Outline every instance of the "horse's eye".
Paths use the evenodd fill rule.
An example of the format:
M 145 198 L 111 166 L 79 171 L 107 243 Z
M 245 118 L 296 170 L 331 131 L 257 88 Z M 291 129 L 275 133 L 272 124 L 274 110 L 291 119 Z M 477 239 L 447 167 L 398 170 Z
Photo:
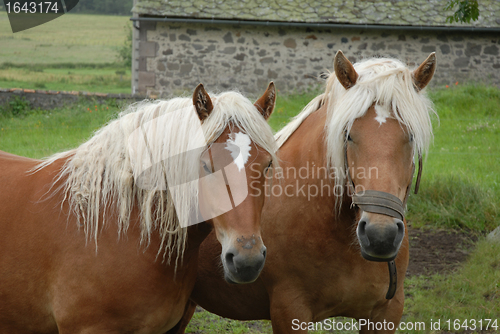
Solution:
M 413 142 L 414 140 L 414 135 L 412 134 L 410 134 L 409 138 L 409 142 Z
M 347 139 L 348 141 L 352 141 L 352 139 L 350 135 L 351 134 L 348 134 Z
M 204 170 L 207 174 L 211 174 L 212 172 L 212 171 L 205 162 L 202 162 L 202 166 Z

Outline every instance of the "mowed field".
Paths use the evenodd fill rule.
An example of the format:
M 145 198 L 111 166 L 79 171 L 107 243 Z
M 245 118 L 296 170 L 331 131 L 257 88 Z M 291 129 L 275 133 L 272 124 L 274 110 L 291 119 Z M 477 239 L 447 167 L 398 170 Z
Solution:
M 73 91 L 72 90 L 113 93 L 130 93 L 130 68 L 123 66 L 118 58 L 118 49 L 123 46 L 128 31 L 125 27 L 130 24 L 129 17 L 96 15 L 72 14 L 63 15 L 57 19 L 32 29 L 13 34 L 6 13 L 0 11 L 0 88 L 17 88 Z M 116 74 L 122 70 L 125 74 Z
M 57 19 L 34 28 L 13 34 L 8 19 L 6 12 L 0 12 L 0 63 L 29 64 L 59 64 L 63 63 L 86 64 L 101 64 L 115 62 L 115 49 L 123 44 L 125 33 L 124 27 L 129 21 L 129 17 L 121 16 L 115 16 L 72 14 L 63 15 Z
M 430 92 L 438 117 L 433 118 L 435 139 L 425 160 L 423 176 L 419 194 L 409 197 L 408 220 L 413 228 L 453 231 L 474 235 L 478 240 L 466 262 L 453 271 L 445 274 L 413 276 L 405 281 L 406 302 L 403 320 L 425 322 L 428 330 L 430 321 L 440 319 L 443 327 L 444 321 L 459 319 L 461 326 L 465 320 L 496 319 L 500 327 L 500 245 L 485 241 L 485 235 L 500 224 L 500 90 L 496 87 L 460 84 L 451 88 L 435 87 Z M 49 39 L 36 29 L 12 36 L 6 22 L 5 12 L 0 14 L 0 87 L 38 88 L 29 84 L 47 87 L 41 89 L 73 90 L 69 87 L 90 91 L 113 92 L 130 89 L 129 82 L 122 87 L 115 73 L 119 67 L 114 63 L 116 56 L 112 49 L 123 44 L 126 32 L 124 27 L 129 18 L 85 15 L 66 15 L 41 27 L 53 24 L 54 34 L 61 34 L 59 40 Z M 0 150 L 29 157 L 40 158 L 78 146 L 124 108 L 111 101 L 106 104 L 82 102 L 69 107 L 52 110 L 33 110 L 22 101 L 17 101 L 8 106 L 0 106 Z M 272 333 L 269 321 L 240 322 L 220 318 L 204 311 L 196 313 L 187 331 L 193 333 Z M 276 108 L 270 122 L 274 130 L 278 130 L 305 106 L 320 90 L 314 87 L 310 93 L 279 96 Z M 82 36 L 82 41 L 74 41 L 78 46 L 72 50 L 71 42 L 74 26 Z M 50 49 L 67 55 L 51 63 Z M 96 54 L 86 56 L 81 52 L 92 45 Z M 70 19 L 65 31 L 56 27 L 66 20 Z M 446 330 L 442 327 L 442 332 L 458 332 L 466 328 Z M 108 44 L 102 30 L 112 37 Z M 103 77 L 100 87 L 94 80 L 99 77 Z M 51 44 L 43 49 L 36 44 Z M 3 65 L 7 61 L 18 65 Z M 493 327 L 486 332 L 496 332 Z

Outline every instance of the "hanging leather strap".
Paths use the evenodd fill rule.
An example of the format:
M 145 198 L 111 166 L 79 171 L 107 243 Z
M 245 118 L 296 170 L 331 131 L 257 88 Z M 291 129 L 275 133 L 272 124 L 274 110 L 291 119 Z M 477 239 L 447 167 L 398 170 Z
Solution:
M 389 286 L 386 296 L 386 299 L 389 300 L 393 298 L 395 294 L 397 287 L 397 271 L 395 261 L 389 261 L 388 263 L 389 275 L 390 279 Z
M 417 194 L 418 192 L 421 178 L 423 166 L 422 157 L 422 156 L 419 152 L 418 164 L 419 164 L 417 176 L 414 193 Z

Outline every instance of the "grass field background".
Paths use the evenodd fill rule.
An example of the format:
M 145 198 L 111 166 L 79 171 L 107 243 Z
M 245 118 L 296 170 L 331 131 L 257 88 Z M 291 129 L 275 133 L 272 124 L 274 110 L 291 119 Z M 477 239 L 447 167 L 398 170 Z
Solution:
M 473 253 L 465 264 L 457 271 L 446 275 L 422 276 L 409 278 L 404 285 L 408 296 L 404 316 L 405 321 L 427 321 L 431 319 L 461 319 L 500 318 L 500 245 L 486 242 L 483 236 L 500 224 L 500 92 L 499 88 L 477 85 L 458 86 L 433 89 L 430 95 L 440 116 L 434 120 L 435 140 L 425 161 L 422 181 L 419 194 L 410 196 L 408 218 L 413 226 L 423 228 L 456 229 L 477 235 L 479 240 Z M 5 12 L 0 12 L 0 87 L 63 90 L 78 90 L 109 93 L 130 93 L 130 69 L 120 76 L 117 72 L 125 69 L 117 60 L 117 49 L 122 46 L 126 36 L 127 17 L 87 15 L 67 15 L 34 29 L 12 35 Z M 32 109 L 21 100 L 6 106 L 0 106 L 0 150 L 29 157 L 40 158 L 78 146 L 124 108 L 111 101 L 104 105 L 89 101 L 49 111 Z M 270 323 L 265 321 L 239 322 L 220 318 L 207 312 L 196 312 L 187 332 L 271 333 Z M 320 91 L 314 90 L 308 93 L 279 97 L 270 124 L 276 130 L 280 128 Z
M 125 38 L 125 31 L 124 27 L 129 21 L 129 17 L 79 14 L 64 15 L 40 26 L 13 34 L 8 19 L 6 12 L 0 12 L 0 63 L 27 64 L 62 64 L 66 63 L 81 64 L 97 64 L 114 63 L 116 56 L 116 49 L 122 45 Z
M 118 50 L 122 47 L 129 31 L 125 27 L 130 24 L 129 17 L 119 16 L 91 15 L 79 14 L 63 15 L 57 19 L 37 27 L 13 34 L 6 13 L 0 11 L 0 88 L 13 88 L 100 92 L 109 93 L 131 93 L 131 79 L 130 68 L 123 66 L 118 57 Z

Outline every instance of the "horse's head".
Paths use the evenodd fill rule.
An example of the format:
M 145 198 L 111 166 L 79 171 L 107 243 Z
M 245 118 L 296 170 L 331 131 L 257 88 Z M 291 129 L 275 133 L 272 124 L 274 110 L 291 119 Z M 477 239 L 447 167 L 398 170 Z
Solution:
M 401 107 L 391 101 L 383 101 L 384 92 L 378 94 L 382 100 L 368 101 L 368 110 L 352 122 L 350 127 L 346 127 L 344 155 L 348 187 L 354 190 L 352 201 L 359 208 L 358 217 L 357 235 L 363 257 L 368 260 L 377 261 L 389 261 L 395 258 L 405 235 L 404 209 L 411 186 L 415 169 L 414 156 L 421 153 L 415 142 L 417 135 L 400 114 Z M 425 87 L 433 76 L 436 64 L 435 54 L 433 53 L 408 77 L 411 82 L 404 87 L 398 86 L 392 89 L 412 89 L 408 96 L 413 96 Z M 351 64 L 339 50 L 335 58 L 334 65 L 337 78 L 345 89 L 349 90 L 356 86 L 359 75 Z M 403 77 L 405 72 L 394 71 L 386 74 L 374 68 L 375 76 L 371 76 L 369 84 L 377 85 L 376 78 L 393 75 Z M 412 99 L 408 99 L 406 107 L 412 109 Z
M 224 108 L 251 108 L 250 112 L 258 123 L 253 134 L 246 131 L 238 119 L 230 120 L 220 134 L 200 156 L 200 185 L 199 189 L 200 209 L 202 216 L 212 218 L 208 220 L 213 226 L 217 237 L 222 246 L 221 258 L 224 270 L 225 279 L 231 283 L 248 283 L 256 280 L 264 265 L 266 257 L 266 248 L 263 243 L 260 231 L 261 212 L 264 204 L 264 193 L 265 176 L 273 163 L 274 151 L 269 148 L 275 146 L 270 127 L 265 123 L 274 109 L 276 95 L 274 84 L 271 82 L 264 95 L 253 105 L 248 101 L 231 101 Z M 213 102 L 201 84 L 196 89 L 193 96 L 193 103 L 203 125 L 213 117 L 217 117 L 214 105 L 221 104 L 222 100 Z M 261 144 L 268 140 L 273 140 L 273 144 L 263 148 L 252 136 L 259 136 Z M 232 111 L 237 116 L 238 110 Z

